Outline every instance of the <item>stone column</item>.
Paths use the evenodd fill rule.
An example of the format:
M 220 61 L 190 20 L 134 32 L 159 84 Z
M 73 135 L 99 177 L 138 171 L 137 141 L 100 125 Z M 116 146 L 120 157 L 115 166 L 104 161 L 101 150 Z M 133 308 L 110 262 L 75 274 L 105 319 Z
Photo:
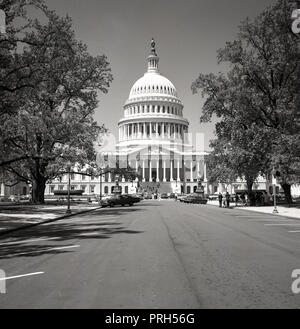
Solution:
M 177 164 L 177 181 L 181 182 L 180 181 L 180 162 L 178 159 Z
M 109 183 L 112 182 L 111 173 L 109 171 L 108 181 Z
M 146 124 L 145 122 L 144 124 L 144 139 L 148 138 L 147 137 Z
M 162 138 L 165 138 L 165 131 L 164 133 L 165 128 L 165 124 L 163 122 L 161 125 L 161 132 Z
M 143 178 L 143 182 L 145 182 L 145 160 L 143 160 L 143 174 L 142 172 Z
M 152 163 L 150 160 L 149 167 L 149 182 L 152 182 L 153 181 L 152 176 Z
M 151 122 L 149 123 L 150 129 L 150 139 L 152 139 L 152 123 Z
M 159 175 L 159 159 L 157 162 L 157 182 L 161 181 L 160 180 Z
M 163 181 L 166 182 L 167 181 L 166 176 L 166 161 L 164 161 L 163 164 Z
M 158 129 L 158 123 L 156 123 L 156 138 L 158 139 L 159 138 Z
M 191 175 L 190 179 L 192 183 L 193 181 L 193 161 L 191 161 L 190 167 L 191 171 L 190 175 Z
M 173 176 L 173 161 L 170 161 L 170 181 L 173 182 L 174 181 Z

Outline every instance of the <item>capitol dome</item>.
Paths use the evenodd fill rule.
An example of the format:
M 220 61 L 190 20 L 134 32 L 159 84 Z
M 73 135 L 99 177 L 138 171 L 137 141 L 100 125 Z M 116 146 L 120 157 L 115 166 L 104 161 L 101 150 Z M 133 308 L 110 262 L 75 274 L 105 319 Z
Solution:
M 124 106 L 124 116 L 119 122 L 119 146 L 123 146 L 152 143 L 154 140 L 158 143 L 162 143 L 172 141 L 183 142 L 184 136 L 188 131 L 189 121 L 183 117 L 183 105 L 178 97 L 176 89 L 172 82 L 161 74 L 158 69 L 159 58 L 156 52 L 154 39 L 151 43 L 151 54 L 147 57 L 147 72 L 139 79 L 134 84 L 130 91 L 129 97 Z
M 174 97 L 176 98 L 178 97 L 176 89 L 172 82 L 163 76 L 158 72 L 148 72 L 134 84 L 130 92 L 129 99 L 130 100 L 140 97 L 146 97 L 150 95 L 157 96 L 163 95 L 164 96 Z

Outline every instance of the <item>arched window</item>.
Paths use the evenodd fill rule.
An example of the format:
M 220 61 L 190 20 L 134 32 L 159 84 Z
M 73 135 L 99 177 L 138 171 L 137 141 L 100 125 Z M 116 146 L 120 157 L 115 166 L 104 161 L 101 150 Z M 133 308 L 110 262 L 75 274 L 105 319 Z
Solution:
M 109 193 L 109 189 L 108 186 L 105 186 L 104 189 L 104 194 L 108 194 Z
M 114 192 L 114 186 L 112 186 L 111 189 L 111 194 L 115 193 Z
M 125 186 L 125 194 L 128 194 L 129 192 L 129 190 L 128 186 Z
M 195 194 L 197 190 L 197 186 L 196 187 L 195 185 L 193 190 Z
M 190 194 L 191 192 L 191 187 L 189 185 L 187 188 L 187 194 Z

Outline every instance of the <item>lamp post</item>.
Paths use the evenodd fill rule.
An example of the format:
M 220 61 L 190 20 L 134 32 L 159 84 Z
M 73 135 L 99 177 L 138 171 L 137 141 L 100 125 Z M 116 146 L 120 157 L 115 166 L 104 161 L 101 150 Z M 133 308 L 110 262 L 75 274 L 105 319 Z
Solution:
M 71 175 L 70 170 L 71 172 L 71 167 L 69 163 L 68 168 L 68 202 L 66 214 L 69 215 L 72 213 L 70 207 L 70 197 L 71 181 Z
M 101 169 L 100 170 L 100 194 L 99 192 L 100 203 L 102 200 L 102 175 L 103 173 Z
M 276 187 L 277 183 L 276 178 L 276 171 L 274 168 L 272 173 L 273 185 L 273 193 L 274 205 L 273 214 L 277 214 L 279 213 L 277 208 L 276 197 Z

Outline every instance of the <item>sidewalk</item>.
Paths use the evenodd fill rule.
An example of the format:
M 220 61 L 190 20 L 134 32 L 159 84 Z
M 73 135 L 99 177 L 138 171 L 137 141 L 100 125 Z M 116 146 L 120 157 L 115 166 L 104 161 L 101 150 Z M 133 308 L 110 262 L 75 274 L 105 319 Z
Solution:
M 20 205 L 6 204 L 0 204 L 0 235 L 15 231 L 23 228 L 32 226 L 64 218 L 71 215 L 66 215 L 67 206 L 64 204 L 54 204 L 36 205 L 24 204 Z M 99 208 L 98 204 L 82 204 L 76 203 L 71 205 L 72 216 L 78 214 L 94 210 Z
M 293 218 L 300 219 L 300 205 L 298 204 L 299 205 L 294 205 L 289 208 L 288 206 L 281 205 L 277 206 L 278 214 L 274 214 L 274 216 L 278 216 L 289 217 Z M 253 207 L 241 206 L 235 207 L 235 204 L 232 203 L 233 209 L 236 209 L 250 211 L 269 214 L 273 214 L 274 206 L 269 206 Z M 209 201 L 208 204 L 214 206 L 219 206 L 219 205 L 218 201 Z

